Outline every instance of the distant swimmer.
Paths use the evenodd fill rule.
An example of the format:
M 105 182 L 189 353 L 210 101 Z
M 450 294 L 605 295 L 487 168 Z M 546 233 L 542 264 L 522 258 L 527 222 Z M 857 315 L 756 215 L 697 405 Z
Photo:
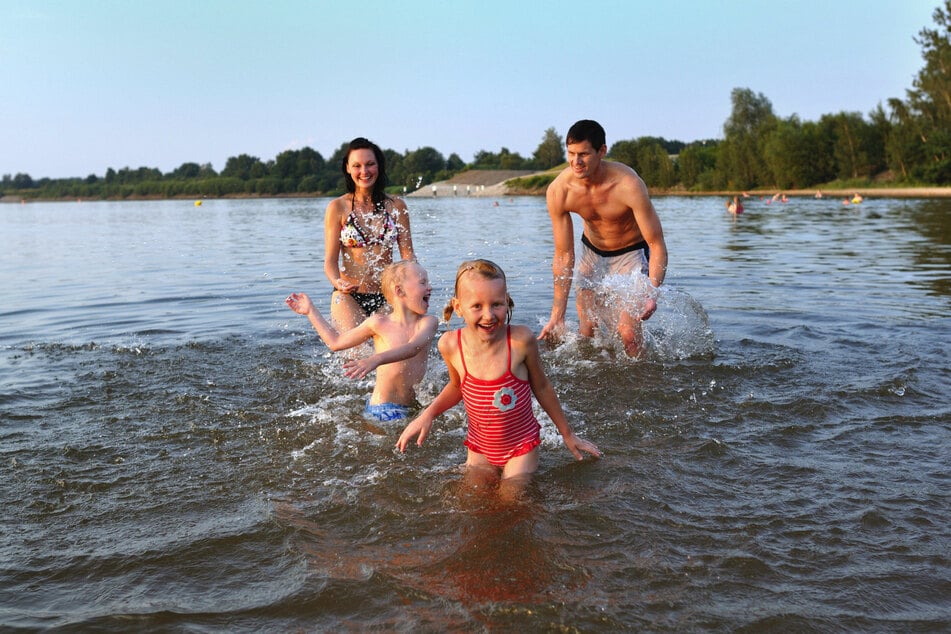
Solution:
M 743 213 L 744 209 L 742 202 L 735 195 L 731 201 L 727 201 L 726 205 L 728 212 L 735 216 Z
M 854 193 L 851 202 L 854 204 L 858 204 L 862 202 L 863 202 L 863 198 L 860 194 L 856 193 Z

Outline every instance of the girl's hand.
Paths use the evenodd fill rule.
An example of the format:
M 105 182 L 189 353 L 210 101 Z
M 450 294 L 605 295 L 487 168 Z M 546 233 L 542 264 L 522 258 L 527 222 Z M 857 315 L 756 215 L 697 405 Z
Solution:
M 573 434 L 563 438 L 566 446 L 571 452 L 577 460 L 582 460 L 583 456 L 581 452 L 583 451 L 599 459 L 602 455 L 599 449 L 592 443 L 580 438 Z
M 432 425 L 432 420 L 428 420 L 421 416 L 413 420 L 404 430 L 397 441 L 396 446 L 402 453 L 413 437 L 418 436 L 417 445 L 421 446 L 428 435 Z
M 293 293 L 285 299 L 285 303 L 295 312 L 299 314 L 306 315 L 312 310 L 312 304 L 310 299 L 306 293 Z

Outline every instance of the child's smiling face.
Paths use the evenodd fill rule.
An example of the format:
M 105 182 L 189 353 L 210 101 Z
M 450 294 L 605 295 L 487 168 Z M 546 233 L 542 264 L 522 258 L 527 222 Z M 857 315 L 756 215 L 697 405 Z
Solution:
M 508 314 L 508 299 L 505 279 L 491 279 L 474 272 L 465 274 L 465 278 L 459 285 L 458 297 L 453 298 L 453 307 L 456 313 L 465 320 L 467 327 L 490 339 L 503 332 L 502 326 L 506 325 Z
M 428 274 L 421 266 L 414 264 L 407 269 L 404 279 L 401 284 L 406 297 L 407 304 L 416 309 L 423 314 L 428 310 L 432 287 L 428 279 Z

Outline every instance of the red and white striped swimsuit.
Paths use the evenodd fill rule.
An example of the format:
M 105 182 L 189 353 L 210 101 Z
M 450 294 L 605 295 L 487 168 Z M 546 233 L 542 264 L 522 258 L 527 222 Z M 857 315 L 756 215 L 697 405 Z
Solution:
M 458 344 L 464 372 L 460 386 L 468 420 L 468 433 L 464 443 L 471 451 L 484 455 L 491 464 L 502 468 L 511 458 L 527 454 L 540 444 L 540 425 L 534 415 L 532 407 L 532 395 L 530 383 L 515 376 L 511 370 L 511 346 L 510 331 L 507 330 L 508 359 L 505 373 L 498 379 L 486 380 L 475 377 L 468 373 L 465 362 L 460 329 L 457 333 Z

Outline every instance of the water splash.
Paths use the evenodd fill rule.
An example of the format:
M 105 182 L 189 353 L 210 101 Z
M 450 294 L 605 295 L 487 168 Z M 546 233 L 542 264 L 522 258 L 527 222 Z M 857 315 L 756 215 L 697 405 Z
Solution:
M 715 340 L 706 312 L 700 303 L 686 292 L 666 284 L 657 289 L 652 286 L 648 276 L 635 272 L 630 274 L 614 274 L 606 276 L 600 288 L 596 293 L 596 314 L 600 327 L 600 338 L 611 345 L 621 345 L 616 332 L 621 311 L 637 316 L 644 311 L 649 297 L 657 301 L 657 311 L 642 324 L 648 357 L 660 360 L 675 360 L 713 355 Z

